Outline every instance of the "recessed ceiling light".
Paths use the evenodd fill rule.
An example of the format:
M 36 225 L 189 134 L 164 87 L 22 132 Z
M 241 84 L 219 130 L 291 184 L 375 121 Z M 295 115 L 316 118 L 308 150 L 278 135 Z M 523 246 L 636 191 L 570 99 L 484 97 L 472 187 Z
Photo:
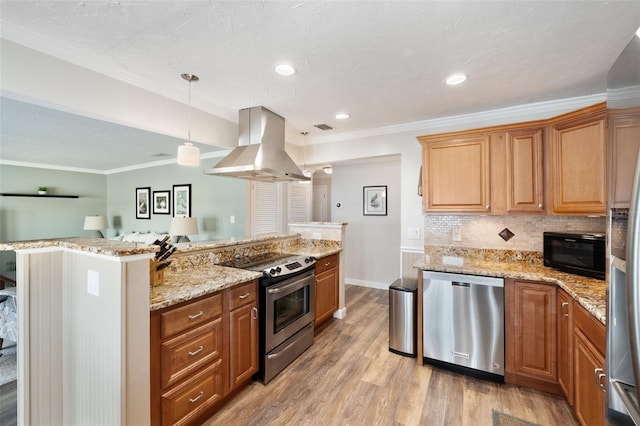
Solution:
M 346 113 L 339 113 L 335 115 L 336 120 L 337 119 L 342 120 L 350 118 L 350 115 Z
M 275 72 L 281 75 L 286 76 L 290 76 L 296 73 L 296 69 L 292 66 L 288 64 L 277 64 L 274 68 Z
M 459 84 L 463 82 L 467 79 L 466 75 L 462 73 L 457 73 L 446 78 L 445 83 L 448 85 L 455 85 Z

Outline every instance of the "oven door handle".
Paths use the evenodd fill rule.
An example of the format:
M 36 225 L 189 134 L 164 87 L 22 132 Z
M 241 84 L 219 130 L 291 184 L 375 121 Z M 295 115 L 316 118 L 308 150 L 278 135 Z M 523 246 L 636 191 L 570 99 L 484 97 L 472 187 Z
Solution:
M 283 286 L 276 286 L 268 288 L 267 291 L 268 294 L 278 294 L 286 291 L 295 290 L 311 284 L 306 283 L 309 277 L 305 278 Z

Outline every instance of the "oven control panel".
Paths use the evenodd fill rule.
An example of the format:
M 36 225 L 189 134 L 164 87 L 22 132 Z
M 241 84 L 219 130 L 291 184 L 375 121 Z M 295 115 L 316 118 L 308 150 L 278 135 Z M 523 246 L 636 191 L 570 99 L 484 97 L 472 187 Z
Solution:
M 315 264 L 316 260 L 314 257 L 310 256 L 304 257 L 301 256 L 288 262 L 280 265 L 276 265 L 266 269 L 263 271 L 269 275 L 269 276 L 274 277 L 293 274 L 305 269 Z

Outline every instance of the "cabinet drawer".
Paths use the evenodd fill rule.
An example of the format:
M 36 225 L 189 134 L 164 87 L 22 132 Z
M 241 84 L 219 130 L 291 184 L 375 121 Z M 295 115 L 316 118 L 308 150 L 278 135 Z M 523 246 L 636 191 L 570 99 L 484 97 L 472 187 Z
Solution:
M 213 321 L 177 337 L 162 344 L 162 353 L 161 357 L 162 369 L 162 387 L 165 389 L 183 379 L 202 366 L 210 362 L 216 358 L 220 357 L 222 349 L 222 332 L 221 328 L 222 322 L 221 318 Z
M 256 281 L 252 281 L 252 282 L 234 287 L 230 289 L 229 294 L 229 310 L 233 310 L 239 307 L 252 303 L 256 300 L 257 292 L 257 285 Z
M 221 316 L 222 312 L 222 294 L 217 294 L 201 300 L 190 303 L 182 307 L 174 309 L 161 314 L 161 338 L 169 337 L 195 326 L 203 324 Z
M 315 273 L 318 274 L 327 270 L 338 266 L 338 253 L 332 255 L 318 259 L 315 266 Z
M 175 425 L 192 424 L 194 419 L 198 417 L 201 413 L 210 407 L 217 401 L 222 398 L 223 391 L 222 370 L 222 359 L 218 361 L 191 379 L 178 386 L 173 390 L 162 395 L 162 425 Z
M 606 338 L 606 330 L 603 324 L 601 323 L 594 317 L 583 307 L 577 303 L 574 303 L 574 326 L 582 331 L 589 340 L 601 354 L 605 354 Z

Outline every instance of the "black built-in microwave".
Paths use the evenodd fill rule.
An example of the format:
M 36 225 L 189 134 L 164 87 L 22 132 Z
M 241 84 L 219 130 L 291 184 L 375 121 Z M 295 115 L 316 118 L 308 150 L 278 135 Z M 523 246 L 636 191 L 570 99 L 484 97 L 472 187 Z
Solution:
M 577 233 L 543 232 L 543 253 L 544 265 L 550 267 L 563 271 L 579 275 L 601 279 L 605 279 L 605 255 L 606 239 L 605 234 L 597 233 Z

